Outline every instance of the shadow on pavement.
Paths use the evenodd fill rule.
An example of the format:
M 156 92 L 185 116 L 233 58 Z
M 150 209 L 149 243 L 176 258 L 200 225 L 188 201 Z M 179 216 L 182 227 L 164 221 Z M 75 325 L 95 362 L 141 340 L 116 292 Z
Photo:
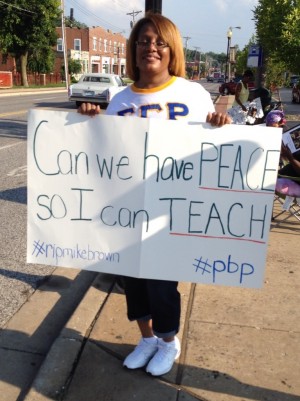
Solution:
M 48 108 L 52 110 L 55 109 L 65 109 L 65 111 L 77 111 L 77 106 L 76 108 L 75 102 L 70 102 L 67 100 L 64 102 L 37 102 L 35 103 L 35 107 L 40 108 Z
M 111 351 L 112 345 L 115 350 L 114 344 L 102 342 L 87 341 L 81 356 L 79 363 L 72 379 L 61 395 L 60 400 L 69 401 L 76 401 L 80 400 L 91 401 L 98 400 L 101 393 L 101 400 L 120 401 L 127 401 L 132 399 L 148 401 L 153 400 L 200 400 L 205 401 L 220 400 L 219 396 L 226 395 L 236 397 L 240 400 L 299 401 L 300 397 L 284 392 L 262 387 L 250 385 L 231 376 L 226 373 L 189 365 L 178 365 L 176 369 L 184 371 L 181 380 L 174 383 L 164 377 L 154 378 L 150 376 L 142 369 L 131 371 L 122 367 L 123 355 L 131 351 L 133 347 L 128 344 L 119 345 L 117 353 Z M 207 400 L 207 393 L 199 396 L 199 391 L 210 392 L 210 396 Z M 181 393 L 181 398 L 178 394 L 175 398 L 176 392 Z M 75 335 L 70 333 L 71 337 Z
M 0 200 L 10 201 L 11 202 L 15 202 L 23 204 L 26 204 L 27 202 L 27 187 L 23 186 L 25 187 L 14 188 L 2 191 L 0 191 Z
M 61 330 L 93 281 L 93 286 L 108 296 L 114 291 L 115 276 L 103 274 L 100 281 L 93 280 L 99 273 L 82 270 L 74 280 L 54 274 L 44 281 L 39 289 L 41 296 L 38 300 L 38 304 L 34 305 L 34 297 L 29 303 L 33 303 L 27 315 L 25 310 L 22 314 L 25 319 L 30 317 L 30 311 L 40 312 L 43 317 L 31 335 L 10 325 L 0 333 L 0 356 L 1 362 L 0 381 L 12 387 L 17 393 L 16 401 L 23 401 L 54 340 L 60 335 L 60 344 L 57 348 L 56 358 L 50 358 L 51 368 L 47 367 L 45 380 L 35 381 L 33 390 L 51 399 L 62 401 L 96 401 L 127 401 L 133 399 L 147 401 L 157 400 L 162 401 L 171 400 L 185 401 L 199 400 L 206 401 L 221 400 L 224 395 L 235 397 L 242 400 L 273 401 L 299 401 L 300 397 L 289 393 L 292 389 L 283 379 L 277 386 L 286 386 L 287 392 L 246 383 L 225 372 L 184 364 L 176 364 L 172 373 L 159 378 L 152 378 L 141 369 L 133 372 L 122 367 L 122 360 L 134 347 L 126 341 L 120 344 L 113 342 L 100 340 L 90 337 L 93 329 L 88 330 L 85 337 L 76 330 L 65 327 L 61 335 Z M 43 298 L 50 297 L 52 292 L 58 300 L 53 303 L 52 309 L 41 313 L 44 307 Z M 72 350 L 76 354 L 72 364 L 67 363 L 69 375 L 61 374 L 69 354 Z M 25 273 L 19 280 L 31 280 Z M 109 327 L 100 326 L 100 332 L 109 330 Z M 3 268 L 1 273 L 8 274 Z M 101 306 L 97 304 L 100 314 Z M 111 333 L 112 341 L 115 334 Z
M 22 401 L 32 382 L 51 346 L 92 283 L 97 273 L 88 271 L 80 271 L 72 280 L 72 269 L 70 269 L 70 278 L 54 274 L 45 278 L 34 275 L 11 272 L 1 268 L 0 274 L 31 284 L 34 279 L 40 285 L 37 297 L 31 297 L 29 301 L 22 306 L 22 312 L 20 315 L 16 314 L 8 323 L 6 327 L 0 331 L 0 355 L 1 365 L 0 374 L 1 391 L 5 382 L 13 386 L 19 395 L 14 400 Z M 22 332 L 16 329 L 22 326 Z
M 27 121 L 16 121 L 11 119 L 7 119 L 1 118 L 0 121 L 0 137 L 16 138 L 23 139 L 25 140 L 27 136 Z

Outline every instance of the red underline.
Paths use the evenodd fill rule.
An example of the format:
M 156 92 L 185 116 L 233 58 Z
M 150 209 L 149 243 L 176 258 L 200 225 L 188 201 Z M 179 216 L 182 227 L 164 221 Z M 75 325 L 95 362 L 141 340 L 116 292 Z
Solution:
M 228 237 L 210 236 L 197 234 L 185 233 L 181 233 L 171 232 L 170 235 L 181 236 L 188 236 L 205 238 L 212 239 L 218 239 L 240 241 L 252 242 L 260 244 L 266 244 L 266 242 L 264 241 L 255 240 L 240 238 L 232 237 Z
M 245 193 L 249 193 L 263 195 L 270 195 L 274 196 L 274 191 L 272 192 L 253 191 L 247 190 L 242 190 L 228 189 L 218 188 L 202 187 L 198 187 L 198 189 L 210 190 L 215 191 L 221 191 L 234 192 Z

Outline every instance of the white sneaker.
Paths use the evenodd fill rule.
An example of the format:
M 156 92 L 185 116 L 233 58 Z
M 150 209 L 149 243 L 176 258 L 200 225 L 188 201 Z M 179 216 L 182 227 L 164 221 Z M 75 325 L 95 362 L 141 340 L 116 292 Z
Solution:
M 179 340 L 176 336 L 173 342 L 166 342 L 160 339 L 158 345 L 158 350 L 151 360 L 147 366 L 146 371 L 154 376 L 159 376 L 165 374 L 171 370 L 175 360 L 180 356 L 181 349 Z
M 122 365 L 130 369 L 137 369 L 142 367 L 145 366 L 157 351 L 158 349 L 158 340 L 159 339 L 155 338 L 156 341 L 151 342 L 147 342 L 143 337 L 135 348 L 134 351 L 129 354 L 125 359 Z

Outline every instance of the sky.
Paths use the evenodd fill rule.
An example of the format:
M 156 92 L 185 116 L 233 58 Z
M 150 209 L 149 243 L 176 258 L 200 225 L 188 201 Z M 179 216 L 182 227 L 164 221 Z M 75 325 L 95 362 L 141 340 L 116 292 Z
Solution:
M 183 38 L 183 45 L 192 50 L 196 50 L 203 53 L 211 52 L 218 53 L 226 53 L 227 49 L 227 30 L 232 27 L 232 33 L 231 46 L 238 45 L 241 50 L 246 46 L 251 38 L 255 33 L 255 28 L 252 11 L 257 4 L 259 0 L 162 0 L 162 14 L 169 18 L 177 25 Z M 65 12 L 66 17 L 70 15 L 70 9 L 73 8 L 74 12 L 74 18 L 78 21 L 85 23 L 88 26 L 100 26 L 116 33 L 121 32 L 124 36 L 128 38 L 130 31 L 130 21 L 137 20 L 143 16 L 145 7 L 145 0 L 64 0 Z M 238 26 L 242 29 L 233 28 Z

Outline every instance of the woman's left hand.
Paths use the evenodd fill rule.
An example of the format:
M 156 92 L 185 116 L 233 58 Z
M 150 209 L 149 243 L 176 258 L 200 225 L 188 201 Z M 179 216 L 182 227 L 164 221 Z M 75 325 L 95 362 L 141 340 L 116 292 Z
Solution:
M 232 123 L 232 119 L 231 118 L 228 114 L 224 113 L 219 113 L 215 112 L 213 113 L 209 112 L 206 119 L 206 122 L 210 123 L 213 127 L 214 126 L 220 127 L 226 124 L 230 124 Z

